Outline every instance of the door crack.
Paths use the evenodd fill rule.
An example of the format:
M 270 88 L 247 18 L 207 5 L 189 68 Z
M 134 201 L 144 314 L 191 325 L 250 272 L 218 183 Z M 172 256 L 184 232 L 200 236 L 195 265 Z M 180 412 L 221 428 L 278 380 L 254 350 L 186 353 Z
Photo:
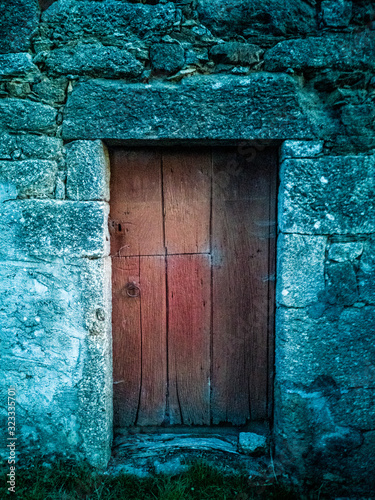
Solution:
M 137 425 L 140 410 L 142 394 L 143 376 L 143 342 L 142 319 L 142 298 L 143 297 L 139 296 L 140 303 L 139 307 L 140 323 L 140 375 L 140 384 L 137 410 L 135 420 L 135 425 Z M 142 257 L 138 256 L 139 264 L 138 263 L 139 273 L 139 285 L 141 282 L 141 258 Z
M 181 425 L 184 425 L 184 421 L 183 416 L 181 404 L 179 395 L 178 384 L 177 369 L 175 368 L 176 377 L 175 378 L 176 393 L 176 397 L 178 405 L 181 418 Z

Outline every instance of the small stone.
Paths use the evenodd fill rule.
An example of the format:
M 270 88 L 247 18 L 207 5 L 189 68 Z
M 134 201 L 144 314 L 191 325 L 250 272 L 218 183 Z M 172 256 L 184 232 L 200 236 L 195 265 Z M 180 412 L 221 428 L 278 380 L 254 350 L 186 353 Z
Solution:
M 39 51 L 36 56 L 33 58 L 33 62 L 36 64 L 40 64 L 45 62 L 49 53 L 48 51 Z
M 201 22 L 211 29 L 212 33 L 221 36 L 229 36 L 233 34 L 242 35 L 250 34 L 258 38 L 266 33 L 270 36 L 274 35 L 305 35 L 311 32 L 316 26 L 316 9 L 315 2 L 310 1 L 266 0 L 247 1 L 243 0 L 198 0 L 198 15 Z
M 309 37 L 305 39 L 293 39 L 281 41 L 273 47 L 265 52 L 264 57 L 266 71 L 284 71 L 290 68 L 295 71 L 320 70 L 325 69 L 347 71 L 370 69 L 375 68 L 375 60 L 373 56 L 375 48 L 375 38 L 365 31 L 355 36 L 345 33 L 332 33 L 319 37 Z
M 33 92 L 44 102 L 49 104 L 62 103 L 65 101 L 68 82 L 65 77 L 50 79 L 44 76 L 43 77 L 40 82 L 33 85 Z
M 154 464 L 156 474 L 163 474 L 173 476 L 180 474 L 184 472 L 188 469 L 188 466 L 182 463 L 180 457 L 175 457 L 163 462 L 156 460 Z
M 249 69 L 248 67 L 240 66 L 238 67 L 236 67 L 231 70 L 231 73 L 237 75 L 247 75 L 249 73 Z
M 11 156 L 12 160 L 20 160 L 22 156 L 22 151 L 20 149 L 16 149 L 12 152 Z
M 17 188 L 17 198 L 51 198 L 54 192 L 57 169 L 57 163 L 45 160 L 27 160 L 23 161 L 0 161 L 0 181 L 13 184 Z
M 212 34 L 205 26 L 201 25 L 197 25 L 192 28 L 192 31 L 195 35 L 200 36 L 208 36 L 212 37 Z
M 56 128 L 56 110 L 49 106 L 27 100 L 23 100 L 12 98 L 0 100 L 0 125 L 10 130 L 39 132 L 52 131 Z
M 181 22 L 181 13 L 174 3 L 159 4 L 155 5 L 134 4 L 122 1 L 85 1 L 65 0 L 52 4 L 42 15 L 42 27 L 53 33 L 53 39 L 59 44 L 66 42 L 71 43 L 76 40 L 80 40 L 89 34 L 90 38 L 111 42 L 119 39 L 130 40 L 137 38 L 146 39 L 152 36 L 164 36 L 172 31 L 175 24 Z
M 81 140 L 70 143 L 67 147 L 66 159 L 67 167 L 67 181 L 66 185 L 67 193 L 67 198 L 73 200 L 109 200 L 109 168 L 108 153 L 104 145 L 100 140 L 94 141 L 84 141 Z
M 347 0 L 323 0 L 321 4 L 321 8 L 323 21 L 326 26 L 333 27 L 344 27 L 348 26 L 351 18 L 352 12 L 352 2 Z
M 100 308 L 99 307 L 96 311 L 96 316 L 99 321 L 104 321 L 105 319 L 105 313 L 104 309 Z
M 22 99 L 27 97 L 30 93 L 31 91 L 30 84 L 27 82 L 14 80 L 10 82 L 8 82 L 6 87 L 8 91 L 10 96 L 13 97 Z
M 0 77 L 7 77 L 22 76 L 32 71 L 37 72 L 38 68 L 33 64 L 30 54 L 26 53 L 18 53 L 16 54 L 0 54 Z
M 324 313 L 326 309 L 326 304 L 319 302 L 317 302 L 308 308 L 308 316 L 313 319 L 319 319 Z
M 192 64 L 198 64 L 202 62 L 206 62 L 209 60 L 208 51 L 207 49 L 189 49 L 186 51 L 185 58 L 185 62 L 187 65 Z
M 46 39 L 42 39 L 34 39 L 33 41 L 33 45 L 35 53 L 45 52 L 49 52 L 51 49 L 53 45 L 51 41 Z
M 195 51 L 191 49 L 189 49 L 188 51 L 187 49 L 185 56 L 185 60 L 186 64 L 198 64 L 199 62 L 197 55 Z
M 66 199 L 65 198 L 65 184 L 62 179 L 58 177 L 56 180 L 55 197 L 55 199 L 60 200 Z
M 219 73 L 223 73 L 225 74 L 231 72 L 231 71 L 236 68 L 232 65 L 224 64 L 222 64 L 221 63 L 216 65 L 215 72 Z
M 142 81 L 147 83 L 151 77 L 152 73 L 153 72 L 149 69 L 148 69 L 143 72 L 141 77 Z
M 38 25 L 40 14 L 38 2 L 34 0 L 6 0 L 1 2 L 0 31 L 0 53 L 4 53 L 13 52 L 13 53 L 26 52 L 30 46 L 30 40 Z
M 185 69 L 180 71 L 174 75 L 168 78 L 168 80 L 173 82 L 177 82 L 181 81 L 184 77 L 189 76 L 190 76 L 196 72 L 196 69 L 194 68 L 187 68 Z
M 286 158 L 304 158 L 317 157 L 323 153 L 323 141 L 296 141 L 288 140 L 283 142 L 281 149 L 280 156 L 281 154 L 281 160 L 284 160 Z
M 330 260 L 338 262 L 352 261 L 356 259 L 362 255 L 363 249 L 363 244 L 360 242 L 350 242 L 346 243 L 333 243 L 329 250 L 328 256 Z
M 166 43 L 176 43 L 176 40 L 171 37 L 170 35 L 165 35 L 167 36 L 162 37 L 162 41 Z
M 172 73 L 176 72 L 182 68 L 185 62 L 184 51 L 180 44 L 176 43 L 157 43 L 152 46 L 150 52 L 151 65 L 154 70 L 162 72 Z
M 137 60 L 142 61 L 142 63 L 149 61 L 149 52 L 148 48 L 140 47 L 133 47 L 131 48 L 127 48 L 128 52 L 136 58 Z
M 60 74 L 64 75 L 70 73 L 77 75 L 81 75 L 101 77 L 116 78 L 137 77 L 142 73 L 143 69 L 142 65 L 133 55 L 128 52 L 115 47 L 104 46 L 98 43 L 94 44 L 87 44 L 79 43 L 76 47 L 72 47 L 57 49 L 51 52 L 46 60 L 45 65 L 50 74 Z
M 239 451 L 248 455 L 258 455 L 266 453 L 267 449 L 267 439 L 265 436 L 254 433 L 248 432 L 240 432 L 239 435 Z
M 17 136 L 17 147 L 21 150 L 23 158 L 55 159 L 58 157 L 62 149 L 62 140 L 57 138 L 41 135 L 24 134 Z
M 189 27 L 196 26 L 197 24 L 196 20 L 190 19 L 185 21 L 180 25 L 183 27 Z

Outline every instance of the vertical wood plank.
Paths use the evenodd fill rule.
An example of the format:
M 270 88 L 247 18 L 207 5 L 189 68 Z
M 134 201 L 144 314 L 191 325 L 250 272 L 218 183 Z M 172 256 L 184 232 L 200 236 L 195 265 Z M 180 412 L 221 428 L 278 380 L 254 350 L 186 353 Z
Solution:
M 230 422 L 237 425 L 245 423 L 247 419 L 267 418 L 268 364 L 268 335 L 269 255 L 270 177 L 269 164 L 263 161 L 264 153 L 260 154 L 248 165 L 244 156 L 239 155 L 233 150 L 218 150 L 213 156 L 212 254 L 213 262 L 213 307 L 212 372 L 212 413 L 213 423 Z
M 206 255 L 177 255 L 167 257 L 168 281 L 168 304 L 169 310 L 168 323 L 169 407 L 171 424 L 185 424 L 208 425 L 210 421 L 210 400 L 209 393 L 210 359 L 211 300 L 210 285 L 211 278 L 210 265 L 210 257 Z
M 167 385 L 166 320 L 166 289 L 165 266 L 165 256 L 140 257 L 141 316 L 142 338 L 142 373 L 140 405 L 136 424 L 142 426 L 162 424 L 165 418 Z
M 112 297 L 113 313 L 112 317 L 113 345 L 114 417 L 114 425 L 119 428 L 135 424 L 137 414 L 141 381 L 142 344 L 141 331 L 140 298 L 129 298 L 125 285 L 129 282 L 134 282 L 139 285 L 139 259 L 135 257 L 112 257 Z
M 152 150 L 123 150 L 115 149 L 111 155 L 111 208 L 109 220 L 109 227 L 111 238 L 111 254 L 117 256 L 154 255 L 161 255 L 165 253 L 163 238 L 162 192 L 161 179 L 161 156 L 159 152 Z
M 187 253 L 202 253 L 210 251 L 210 207 L 211 185 L 211 154 L 209 150 L 201 151 L 190 151 L 184 150 L 179 152 L 165 151 L 162 158 L 163 168 L 164 207 L 165 217 L 165 244 L 168 254 Z
M 115 423 L 120 426 L 139 425 L 160 425 L 165 418 L 167 381 L 166 372 L 166 297 L 165 258 L 158 256 L 153 257 L 127 257 L 123 258 L 113 257 L 113 311 L 114 393 Z M 127 295 L 126 284 L 133 282 L 140 288 L 140 296 L 134 298 Z

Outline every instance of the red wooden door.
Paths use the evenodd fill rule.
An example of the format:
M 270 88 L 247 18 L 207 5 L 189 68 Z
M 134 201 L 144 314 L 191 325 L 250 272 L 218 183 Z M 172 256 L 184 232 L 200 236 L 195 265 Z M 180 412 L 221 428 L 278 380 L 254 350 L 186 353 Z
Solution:
M 114 149 L 111 155 L 111 205 L 110 222 L 113 286 L 114 418 L 116 427 L 137 425 L 142 426 L 167 424 L 204 425 L 228 423 L 239 425 L 251 420 L 268 418 L 270 413 L 272 369 L 273 361 L 273 311 L 275 244 L 275 214 L 277 154 L 275 148 L 260 152 L 250 161 L 234 147 L 198 150 Z

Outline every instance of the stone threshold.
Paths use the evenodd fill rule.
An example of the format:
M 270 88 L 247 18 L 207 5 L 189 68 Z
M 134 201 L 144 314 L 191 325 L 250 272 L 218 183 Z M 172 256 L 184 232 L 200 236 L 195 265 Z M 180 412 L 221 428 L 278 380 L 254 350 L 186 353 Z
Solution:
M 273 475 L 273 466 L 266 433 L 244 432 L 234 428 L 203 428 L 180 427 L 136 429 L 120 429 L 116 431 L 112 449 L 112 456 L 108 466 L 108 474 L 128 473 L 143 477 L 162 473 L 170 475 L 175 475 L 186 471 L 193 462 L 203 462 L 219 469 L 223 472 L 234 474 L 241 472 L 246 474 L 251 478 L 263 480 L 271 479 Z

